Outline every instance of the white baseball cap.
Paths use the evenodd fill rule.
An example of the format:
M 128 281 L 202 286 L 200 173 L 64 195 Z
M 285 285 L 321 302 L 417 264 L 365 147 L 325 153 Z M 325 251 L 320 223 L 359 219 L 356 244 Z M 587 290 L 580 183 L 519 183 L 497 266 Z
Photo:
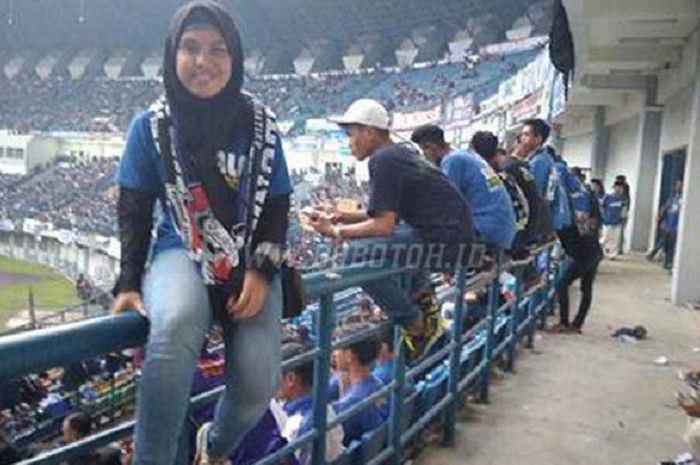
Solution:
M 376 128 L 384 130 L 388 130 L 390 126 L 390 117 L 388 111 L 378 101 L 371 99 L 358 99 L 350 105 L 343 116 L 332 118 L 328 118 L 328 121 L 342 126 L 343 125 L 357 124 Z

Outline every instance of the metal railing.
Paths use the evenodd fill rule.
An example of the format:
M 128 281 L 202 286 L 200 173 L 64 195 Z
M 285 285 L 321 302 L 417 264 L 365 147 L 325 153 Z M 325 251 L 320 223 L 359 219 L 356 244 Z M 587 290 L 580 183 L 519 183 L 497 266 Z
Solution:
M 312 445 L 312 465 L 325 464 L 325 439 L 327 431 L 380 398 L 389 398 L 390 412 L 386 425 L 352 446 L 334 463 L 341 464 L 361 460 L 364 464 L 399 463 L 405 446 L 424 426 L 440 416 L 445 445 L 454 445 L 456 414 L 460 393 L 470 387 L 478 387 L 481 401 L 488 402 L 491 379 L 491 363 L 499 357 L 505 357 L 507 370 L 514 370 L 518 342 L 525 337 L 527 346 L 532 347 L 536 330 L 545 320 L 553 298 L 561 267 L 555 267 L 552 259 L 554 243 L 533 250 L 529 259 L 518 262 L 505 262 L 503 253 L 498 251 L 496 265 L 489 271 L 468 278 L 464 270 L 458 270 L 452 285 L 442 295 L 442 299 L 455 301 L 449 342 L 413 367 L 407 367 L 398 328 L 394 328 L 395 361 L 392 382 L 329 422 L 326 417 L 331 350 L 375 335 L 387 328 L 386 323 L 333 343 L 332 335 L 336 320 L 334 295 L 367 282 L 392 277 L 400 279 L 410 274 L 410 270 L 400 269 L 371 270 L 365 267 L 355 266 L 308 274 L 302 278 L 308 300 L 318 300 L 318 311 L 314 311 L 315 345 L 309 352 L 283 362 L 283 370 L 314 361 L 313 411 L 313 429 L 262 460 L 257 465 L 273 464 L 301 447 Z M 4 378 L 12 378 L 95 357 L 105 353 L 145 344 L 148 329 L 147 321 L 133 312 L 119 315 L 100 317 L 66 325 L 0 337 L 0 371 Z M 24 465 L 57 464 L 76 455 L 88 452 L 131 434 L 134 424 L 128 421 L 70 445 L 44 453 L 20 463 Z M 424 380 L 426 403 L 421 410 L 416 408 L 416 396 L 405 397 L 407 382 L 433 370 L 437 365 L 447 369 L 447 377 Z M 471 328 L 464 330 L 464 319 L 475 308 L 463 299 L 468 291 L 486 291 L 488 296 L 484 317 Z M 528 289 L 523 289 L 524 272 L 539 254 L 547 257 L 542 279 Z M 499 304 L 500 274 L 507 269 L 517 277 L 514 298 Z M 191 398 L 191 409 L 214 402 L 225 387 L 221 386 Z

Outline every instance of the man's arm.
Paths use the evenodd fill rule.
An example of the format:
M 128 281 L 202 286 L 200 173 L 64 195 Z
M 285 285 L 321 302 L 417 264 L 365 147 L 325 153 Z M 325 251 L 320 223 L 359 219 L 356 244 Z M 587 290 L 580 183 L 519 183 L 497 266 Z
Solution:
M 335 237 L 339 239 L 349 239 L 369 237 L 386 237 L 391 236 L 394 232 L 397 219 L 397 213 L 388 211 L 379 213 L 376 217 L 369 217 L 365 220 L 358 223 L 333 226 L 330 220 L 323 218 L 319 218 L 311 224 L 317 232 L 328 237 Z
M 337 218 L 337 222 L 343 224 L 353 224 L 362 222 L 366 221 L 370 218 L 365 210 L 360 210 L 353 212 L 339 212 Z

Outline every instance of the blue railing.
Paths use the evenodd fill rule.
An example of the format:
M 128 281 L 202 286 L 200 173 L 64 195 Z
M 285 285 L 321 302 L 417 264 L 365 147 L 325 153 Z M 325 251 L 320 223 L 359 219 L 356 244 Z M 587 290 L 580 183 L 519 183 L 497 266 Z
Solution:
M 327 431 L 380 398 L 389 398 L 390 414 L 385 425 L 349 447 L 333 465 L 356 463 L 399 463 L 404 446 L 426 425 L 441 414 L 445 445 L 453 445 L 455 441 L 455 425 L 459 394 L 467 388 L 478 386 L 481 402 L 489 402 L 492 362 L 503 355 L 508 370 L 514 370 L 518 342 L 525 337 L 527 346 L 532 347 L 537 327 L 543 325 L 555 293 L 555 286 L 563 266 L 555 267 L 552 259 L 554 243 L 533 250 L 528 260 L 506 263 L 500 251 L 493 269 L 468 278 L 463 270 L 458 270 L 452 285 L 438 294 L 442 299 L 455 301 L 449 342 L 413 367 L 407 368 L 398 330 L 394 327 L 395 357 L 393 382 L 330 421 L 326 419 L 331 350 L 377 335 L 388 327 L 386 323 L 334 342 L 332 336 L 336 320 L 335 296 L 367 282 L 389 277 L 403 278 L 411 271 L 402 269 L 374 270 L 356 266 L 304 275 L 304 286 L 308 300 L 318 300 L 318 309 L 314 312 L 315 346 L 309 352 L 283 362 L 283 368 L 288 369 L 314 360 L 313 415 L 313 430 L 260 461 L 257 465 L 270 465 L 311 442 L 313 448 L 312 461 L 314 465 L 325 464 L 325 439 Z M 148 328 L 147 321 L 134 313 L 125 313 L 0 338 L 0 372 L 5 379 L 66 365 L 114 351 L 145 344 Z M 133 421 L 128 421 L 73 444 L 51 451 L 20 463 L 25 465 L 57 464 L 69 458 L 104 446 L 133 432 Z M 486 291 L 488 296 L 485 314 L 472 328 L 464 330 L 463 325 L 472 308 L 463 297 L 468 291 Z M 537 256 L 546 256 L 543 277 L 523 292 L 524 272 Z M 515 297 L 501 304 L 499 275 L 506 269 L 516 276 Z M 219 387 L 191 398 L 191 409 L 214 401 L 225 388 Z M 405 397 L 407 382 L 424 376 L 417 393 Z M 447 373 L 443 376 L 432 376 L 437 367 Z

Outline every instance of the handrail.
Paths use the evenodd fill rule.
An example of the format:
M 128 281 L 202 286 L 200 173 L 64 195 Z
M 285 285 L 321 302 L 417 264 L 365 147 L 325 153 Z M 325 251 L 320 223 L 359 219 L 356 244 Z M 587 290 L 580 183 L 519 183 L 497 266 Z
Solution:
M 328 429 L 380 398 L 390 397 L 391 415 L 388 421 L 389 433 L 387 445 L 369 462 L 374 463 L 381 459 L 398 465 L 404 443 L 431 419 L 444 411 L 443 422 L 446 443 L 453 444 L 455 414 L 459 391 L 480 380 L 482 400 L 487 401 L 490 381 L 490 364 L 496 356 L 506 351 L 511 365 L 519 338 L 527 336 L 530 343 L 537 323 L 542 319 L 558 277 L 557 273 L 552 274 L 552 259 L 547 259 L 546 278 L 527 292 L 520 292 L 522 270 L 531 263 L 532 258 L 518 262 L 506 262 L 500 250 L 494 268 L 488 272 L 467 278 L 463 269 L 457 271 L 455 283 L 442 292 L 441 299 L 455 299 L 454 321 L 450 341 L 411 368 L 405 366 L 403 348 L 399 341 L 400 330 L 394 329 L 395 348 L 394 381 L 366 398 L 362 403 L 328 421 L 326 415 L 330 351 L 374 336 L 390 327 L 387 323 L 377 324 L 335 342 L 331 337 L 336 315 L 333 296 L 347 288 L 360 287 L 367 282 L 401 277 L 411 273 L 412 269 L 388 269 L 366 264 L 310 273 L 302 277 L 308 300 L 319 300 L 318 311 L 314 312 L 317 335 L 316 346 L 307 352 L 283 362 L 283 368 L 288 369 L 313 360 L 315 368 L 313 430 L 259 463 L 268 464 L 310 442 L 313 446 L 312 464 L 319 465 L 325 463 L 325 435 Z M 61 326 L 0 337 L 0 373 L 9 378 L 69 364 L 109 352 L 142 345 L 147 339 L 148 321 L 132 311 L 121 314 L 101 317 Z M 449 368 L 448 390 L 406 428 L 403 422 L 404 389 L 405 382 L 438 365 Z M 65 447 L 48 452 L 20 463 L 24 465 L 57 464 L 72 456 L 103 446 L 130 433 L 134 425 L 132 420 Z M 473 306 L 460 297 L 468 290 L 489 290 L 486 316 L 470 329 L 463 331 L 462 322 Z M 517 289 L 514 300 L 500 306 L 497 298 L 500 272 L 507 269 L 515 272 Z M 190 399 L 191 409 L 213 402 L 225 387 L 220 386 Z M 506 324 L 509 332 L 505 339 L 496 340 L 496 335 Z M 551 252 L 552 244 L 546 244 L 533 253 Z M 478 358 L 465 373 L 465 363 L 478 354 Z

